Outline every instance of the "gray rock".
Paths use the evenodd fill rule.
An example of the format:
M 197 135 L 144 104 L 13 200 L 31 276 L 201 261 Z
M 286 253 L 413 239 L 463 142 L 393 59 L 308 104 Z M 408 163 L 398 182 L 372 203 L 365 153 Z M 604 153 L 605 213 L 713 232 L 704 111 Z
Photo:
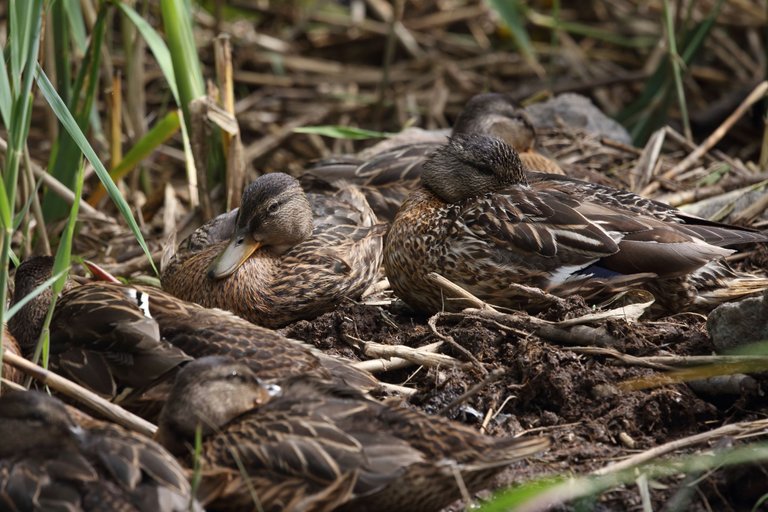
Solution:
M 570 127 L 582 129 L 592 134 L 609 138 L 625 144 L 632 144 L 630 136 L 626 129 L 616 121 L 605 114 L 586 97 L 575 93 L 564 93 L 546 101 L 528 106 L 526 110 L 536 128 L 558 128 L 564 124 Z
M 747 298 L 738 302 L 726 303 L 719 306 L 711 312 L 707 320 L 707 329 L 714 345 L 719 353 L 725 352 L 752 343 L 768 340 L 768 306 L 766 302 L 766 294 L 760 297 Z

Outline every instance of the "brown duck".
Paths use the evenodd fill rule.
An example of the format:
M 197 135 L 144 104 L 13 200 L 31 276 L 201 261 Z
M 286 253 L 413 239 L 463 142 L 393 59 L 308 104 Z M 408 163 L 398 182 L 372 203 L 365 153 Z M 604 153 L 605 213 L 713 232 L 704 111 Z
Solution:
M 16 355 L 21 355 L 21 350 L 17 341 L 10 331 L 7 326 L 4 326 L 3 341 L 2 340 L 3 350 Z M 15 383 L 21 383 L 24 377 L 23 373 L 13 366 L 8 364 L 2 364 L 2 376 L 3 378 Z
M 768 278 L 733 272 L 722 259 L 733 252 L 731 245 L 768 241 L 766 233 L 707 221 L 625 191 L 559 176 L 526 172 L 515 150 L 502 140 L 485 136 L 456 135 L 425 163 L 421 188 L 411 194 L 402 206 L 388 234 L 385 252 L 385 268 L 394 292 L 413 307 L 427 311 L 467 307 L 462 301 L 446 295 L 427 278 L 434 271 L 492 304 L 505 307 L 537 306 L 509 284 L 534 286 L 560 296 L 579 294 L 588 298 L 604 297 L 632 286 L 649 287 L 657 299 L 673 309 L 690 306 L 709 308 L 724 300 L 762 291 L 768 286 Z
M 287 338 L 271 330 L 257 326 L 223 310 L 206 308 L 180 300 L 156 288 L 101 282 L 91 282 L 80 286 L 72 286 L 58 299 L 51 325 L 51 366 L 65 376 L 110 399 L 119 400 L 125 406 L 147 417 L 156 416 L 178 369 L 193 358 L 211 355 L 229 355 L 245 362 L 260 378 L 267 379 L 307 373 L 336 378 L 365 389 L 372 389 L 378 383 L 371 375 L 299 341 Z M 33 351 L 51 294 L 49 290 L 22 308 L 11 325 L 28 353 Z M 35 257 L 24 261 L 16 271 L 15 303 L 50 276 L 53 260 L 49 257 Z
M 302 185 L 311 190 L 331 190 L 351 183 L 362 190 L 379 219 L 389 221 L 393 220 L 398 209 L 409 193 L 418 188 L 424 163 L 427 157 L 446 142 L 448 134 L 444 131 L 430 131 L 410 129 L 355 156 L 341 156 L 321 160 L 302 175 Z M 483 134 L 497 137 L 505 141 L 518 151 L 525 169 L 546 173 L 564 174 L 558 163 L 535 151 L 535 130 L 525 112 L 517 106 L 508 95 L 496 93 L 487 93 L 474 96 L 469 100 L 456 120 L 452 130 L 452 134 Z
M 278 327 L 300 319 L 312 318 L 335 308 L 344 300 L 358 298 L 377 278 L 381 260 L 384 226 L 376 224 L 376 218 L 362 195 L 352 188 L 332 197 L 314 194 L 308 197 L 294 178 L 282 173 L 270 173 L 262 176 L 246 187 L 239 210 L 222 215 L 202 227 L 181 245 L 162 276 L 163 289 L 179 298 L 205 306 L 225 309 L 259 325 Z
M 0 510 L 31 511 L 65 510 L 90 512 L 113 511 L 127 512 L 152 511 L 165 512 L 202 511 L 201 507 L 193 497 L 185 473 L 174 458 L 154 441 L 107 423 L 93 421 L 86 429 L 74 422 L 61 402 L 45 394 L 32 391 L 11 391 L 0 396 L 0 435 L 4 441 L 0 445 Z
M 345 510 L 390 511 L 438 510 L 461 497 L 457 477 L 471 493 L 488 485 L 494 475 L 515 461 L 544 449 L 549 444 L 545 438 L 495 439 L 440 417 L 432 417 L 422 413 L 373 401 L 354 389 L 308 376 L 294 377 L 266 387 L 246 365 L 224 357 L 198 359 L 180 372 L 160 421 L 157 439 L 177 455 L 188 455 L 197 427 L 203 432 L 203 444 L 200 459 L 203 477 L 199 496 L 211 510 L 316 511 Z

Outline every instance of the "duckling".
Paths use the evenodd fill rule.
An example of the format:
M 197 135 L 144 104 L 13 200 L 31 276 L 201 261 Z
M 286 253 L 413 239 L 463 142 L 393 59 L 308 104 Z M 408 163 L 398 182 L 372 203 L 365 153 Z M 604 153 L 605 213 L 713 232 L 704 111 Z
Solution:
M 193 498 L 185 473 L 174 458 L 154 441 L 102 421 L 84 428 L 74 422 L 61 402 L 40 392 L 14 390 L 0 395 L 0 435 L 4 441 L 0 445 L 0 507 L 4 510 L 21 510 L 144 511 L 202 511 L 201 505 Z
M 384 226 L 376 223 L 375 216 L 360 193 L 351 190 L 341 197 L 306 196 L 296 179 L 283 173 L 270 173 L 260 177 L 246 188 L 239 210 L 202 227 L 184 242 L 163 273 L 161 280 L 163 289 L 175 296 L 204 306 L 226 309 L 254 323 L 268 327 L 279 327 L 300 319 L 310 319 L 333 309 L 343 300 L 357 298 L 376 280 L 381 262 Z M 215 225 L 215 234 L 209 227 Z
M 265 387 L 248 367 L 230 358 L 203 358 L 191 363 L 179 374 L 160 421 L 157 439 L 174 453 L 189 456 L 196 429 L 202 429 L 203 443 L 199 461 L 202 469 L 201 498 L 211 510 L 262 510 L 266 511 L 325 510 L 413 511 L 437 510 L 462 497 L 456 480 L 460 478 L 471 493 L 488 485 L 496 473 L 518 460 L 548 447 L 547 438 L 496 439 L 445 419 L 375 401 L 353 389 L 309 376 L 296 376 Z
M 515 149 L 496 137 L 457 134 L 424 164 L 421 188 L 411 194 L 398 213 L 388 235 L 385 250 L 385 269 L 396 295 L 415 308 L 429 312 L 466 307 L 462 301 L 444 295 L 426 276 L 435 271 L 487 302 L 501 307 L 537 307 L 510 284 L 534 286 L 563 297 L 575 294 L 597 299 L 633 286 L 645 286 L 655 292 L 657 300 L 672 308 L 692 306 L 708 308 L 727 298 L 758 292 L 768 286 L 768 278 L 734 273 L 722 259 L 735 251 L 727 246 L 768 241 L 766 233 L 697 219 L 663 204 L 623 191 L 560 176 L 526 172 Z
M 299 341 L 285 337 L 271 330 L 257 326 L 226 311 L 206 308 L 180 300 L 156 288 L 104 282 L 91 282 L 78 286 L 70 286 L 58 300 L 50 328 L 51 367 L 71 379 L 99 394 L 151 419 L 156 418 L 179 368 L 196 357 L 227 354 L 246 362 L 253 371 L 265 380 L 296 374 L 310 373 L 329 378 L 334 377 L 367 390 L 379 384 L 371 375 Z M 15 303 L 51 276 L 53 261 L 51 257 L 35 257 L 24 260 L 16 272 Z M 24 306 L 16 316 L 17 335 L 24 340 L 27 354 L 33 350 L 39 335 L 24 326 L 41 325 L 51 294 L 49 290 Z
M 362 190 L 379 219 L 391 222 L 400 206 L 410 192 L 418 188 L 424 162 L 429 155 L 445 143 L 448 135 L 447 131 L 430 132 L 422 130 L 415 132 L 407 131 L 372 147 L 357 156 L 345 156 L 328 158 L 320 161 L 301 176 L 302 184 L 309 190 L 327 190 L 350 182 Z M 456 120 L 452 130 L 452 134 L 483 134 L 500 138 L 518 150 L 524 168 L 546 173 L 565 174 L 556 162 L 535 151 L 535 129 L 524 111 L 516 106 L 508 95 L 496 93 L 477 94 L 469 100 Z

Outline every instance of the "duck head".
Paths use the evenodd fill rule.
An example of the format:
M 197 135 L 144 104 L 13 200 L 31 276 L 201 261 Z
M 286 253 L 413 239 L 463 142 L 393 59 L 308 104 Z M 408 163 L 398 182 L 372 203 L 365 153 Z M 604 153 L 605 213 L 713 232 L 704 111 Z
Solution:
M 184 441 L 190 442 L 194 439 L 196 431 L 199 427 L 204 436 L 214 432 L 239 415 L 266 403 L 281 390 L 278 386 L 264 384 L 247 365 L 227 356 L 209 356 L 190 362 L 178 374 L 159 421 L 159 429 L 156 435 L 157 440 L 172 452 L 177 454 L 182 451 Z
M 220 279 L 231 275 L 259 248 L 269 248 L 274 255 L 281 255 L 297 244 L 305 240 L 311 235 L 313 227 L 312 209 L 308 199 L 297 180 L 283 173 L 270 173 L 260 177 L 249 185 L 244 192 L 236 223 L 235 233 L 226 247 L 213 262 L 208 271 L 209 278 Z
M 486 93 L 474 96 L 469 100 L 456 120 L 452 131 L 453 135 L 464 134 L 476 134 L 492 136 L 501 139 L 518 151 L 527 151 L 533 148 L 536 136 L 535 130 L 532 123 L 523 110 L 517 107 L 510 96 L 498 93 Z
M 423 185 L 447 203 L 456 203 L 468 198 L 478 196 L 498 190 L 506 186 L 526 183 L 525 173 L 518 154 L 510 145 L 495 137 L 472 134 L 456 134 L 450 138 L 448 143 L 432 153 L 424 164 L 422 176 Z
M 45 317 L 53 296 L 51 288 L 49 287 L 21 308 L 8 322 L 9 330 L 19 343 L 23 353 L 27 353 L 34 349 L 38 341 Z M 49 256 L 34 256 L 24 260 L 16 271 L 14 281 L 14 292 L 11 302 L 12 306 L 19 302 L 50 277 L 55 260 Z
M 44 393 L 33 391 L 21 391 L 13 390 L 3 394 L 0 398 L 0 436 L 4 440 L 0 445 L 0 458 L 36 451 L 58 451 L 73 445 L 84 435 L 84 430 L 73 421 L 60 401 Z

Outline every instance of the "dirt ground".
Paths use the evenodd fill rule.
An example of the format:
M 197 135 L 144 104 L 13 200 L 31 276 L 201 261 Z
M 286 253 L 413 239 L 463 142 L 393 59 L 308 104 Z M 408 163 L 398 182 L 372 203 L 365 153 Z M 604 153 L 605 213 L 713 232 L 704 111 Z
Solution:
M 585 474 L 621 458 L 675 439 L 710 430 L 725 423 L 759 418 L 764 399 L 756 389 L 728 395 L 717 389 L 696 393 L 686 384 L 669 385 L 650 390 L 626 391 L 617 386 L 624 380 L 655 374 L 655 369 L 620 364 L 612 357 L 587 355 L 532 334 L 519 333 L 476 315 L 439 315 L 435 324 L 441 336 L 449 336 L 478 361 L 468 363 L 465 353 L 448 345 L 444 350 L 463 364 L 458 367 L 410 367 L 377 375 L 386 382 L 405 385 L 419 390 L 405 402 L 431 414 L 441 414 L 470 425 L 481 426 L 489 413 L 486 431 L 495 436 L 517 435 L 526 432 L 550 435 L 553 444 L 547 452 L 510 468 L 497 479 L 499 488 L 546 475 Z M 439 341 L 423 317 L 409 311 L 401 301 L 387 306 L 349 304 L 311 321 L 301 321 L 283 329 L 284 334 L 309 342 L 325 351 L 360 360 L 360 352 L 342 340 L 361 340 L 416 347 Z M 616 343 L 612 348 L 632 356 L 711 354 L 713 350 L 702 315 L 682 314 L 632 326 L 622 321 L 609 321 L 605 326 Z M 692 494 L 687 510 L 737 510 L 754 504 L 768 489 L 763 468 L 712 472 L 698 479 L 693 493 L 685 491 L 686 477 L 667 478 L 652 488 L 653 510 L 661 510 L 676 493 Z M 642 507 L 637 487 L 627 485 L 605 494 L 589 507 L 598 510 L 633 510 Z M 548 320 L 562 320 L 590 312 L 581 299 L 573 299 L 564 310 L 543 313 Z M 455 404 L 456 399 L 480 382 L 487 382 L 477 393 Z M 738 492 L 730 486 L 738 480 Z M 500 373 L 497 380 L 488 377 Z

